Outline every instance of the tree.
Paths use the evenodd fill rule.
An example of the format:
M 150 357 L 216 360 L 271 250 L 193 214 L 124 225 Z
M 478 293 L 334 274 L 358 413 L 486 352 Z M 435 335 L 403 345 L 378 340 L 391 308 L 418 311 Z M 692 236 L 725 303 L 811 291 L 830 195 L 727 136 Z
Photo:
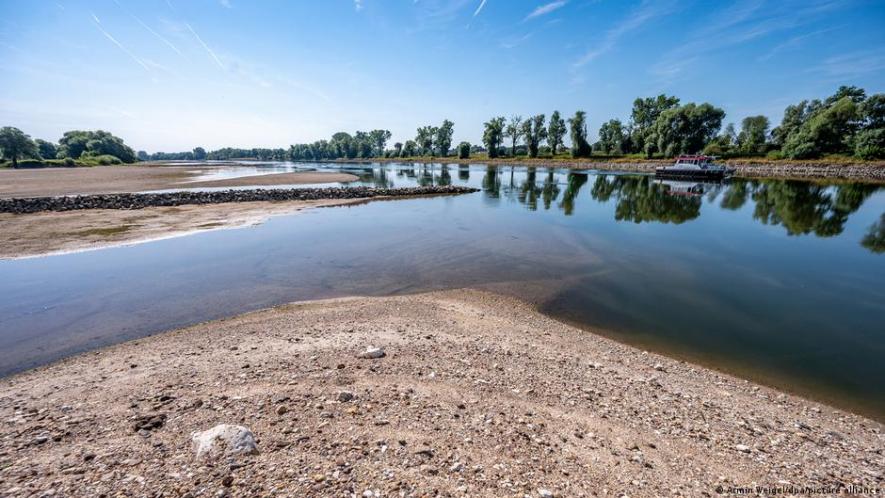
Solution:
M 801 125 L 798 129 L 789 134 L 783 147 L 783 154 L 793 159 L 802 159 L 818 157 L 823 154 L 853 151 L 852 145 L 855 134 L 860 127 L 861 117 L 858 106 L 851 96 L 845 96 L 829 105 L 815 110 Z
M 588 157 L 591 153 L 591 148 L 587 140 L 587 135 L 586 112 L 578 110 L 573 117 L 568 120 L 570 132 L 571 146 L 572 157 Z
M 683 106 L 667 109 L 658 116 L 653 127 L 646 136 L 646 152 L 649 156 L 653 151 L 659 151 L 669 158 L 679 154 L 700 152 L 715 137 L 721 127 L 721 122 L 725 115 L 724 111 L 707 103 L 697 105 L 692 102 Z
M 37 146 L 39 156 L 44 159 L 55 159 L 58 151 L 56 144 L 40 139 L 36 139 L 35 142 Z
M 436 128 L 435 143 L 440 156 L 447 157 L 452 141 L 454 123 L 446 119 L 439 128 Z
M 0 128 L 0 150 L 5 158 L 12 161 L 12 168 L 18 167 L 18 159 L 26 157 L 34 157 L 38 155 L 38 149 L 36 144 L 30 137 L 17 128 L 11 127 Z
M 463 141 L 458 145 L 458 159 L 467 159 L 470 157 L 471 145 L 469 142 Z
M 566 130 L 565 122 L 561 117 L 559 111 L 554 111 L 551 117 L 548 129 L 547 138 L 553 156 L 557 155 L 558 148 L 563 145 L 563 140 Z
M 353 138 L 349 133 L 343 132 L 338 132 L 333 134 L 329 145 L 332 150 L 332 158 L 347 158 L 351 159 L 356 157 L 357 151 Z
M 387 130 L 376 129 L 369 132 L 369 136 L 375 148 L 375 152 L 376 156 L 380 157 L 384 155 L 384 152 L 387 141 L 391 138 L 391 132 Z
M 498 151 L 504 135 L 505 121 L 505 117 L 495 117 L 484 123 L 483 144 L 488 148 L 488 158 L 494 158 L 498 157 Z
M 361 131 L 357 131 L 354 135 L 354 144 L 356 148 L 358 157 L 365 158 L 373 157 L 374 145 L 373 141 L 369 133 Z
M 547 138 L 547 130 L 544 125 L 545 123 L 545 114 L 539 114 L 525 120 L 522 127 L 522 132 L 526 145 L 528 156 L 533 158 L 537 157 L 541 142 Z
M 769 119 L 764 115 L 745 117 L 741 125 L 741 131 L 737 138 L 737 144 L 742 154 L 763 154 L 765 153 L 769 124 Z
M 511 156 L 516 156 L 516 145 L 519 139 L 523 135 L 522 118 L 520 115 L 512 115 L 506 127 L 505 132 L 506 136 L 510 137 L 511 141 Z
M 627 138 L 625 129 L 621 122 L 615 118 L 605 123 L 600 127 L 598 144 L 600 149 L 607 154 L 620 154 L 624 153 L 624 145 Z
M 148 161 L 151 159 L 149 154 L 145 151 L 140 149 L 137 153 L 137 157 L 139 161 Z
M 401 157 L 413 157 L 416 155 L 417 147 L 417 143 L 412 140 L 407 140 L 403 147 Z
M 205 160 L 207 156 L 207 154 L 204 148 L 200 147 L 197 147 L 193 149 L 193 156 L 194 160 L 201 161 Z
M 634 99 L 633 108 L 631 115 L 632 141 L 633 148 L 638 151 L 647 150 L 647 138 L 657 119 L 663 111 L 679 106 L 680 99 L 676 97 L 662 94 L 656 97 L 640 98 Z
M 433 150 L 433 141 L 437 131 L 437 128 L 429 125 L 417 128 L 416 143 L 421 150 L 421 154 L 424 155 L 432 154 Z
M 394 151 L 393 156 L 395 157 L 399 157 L 402 155 L 403 143 L 397 141 L 394 145 Z
M 122 139 L 102 130 L 91 131 L 73 130 L 65 133 L 59 142 L 57 157 L 62 158 L 69 157 L 75 159 L 83 157 L 94 157 L 104 155 L 114 156 L 125 163 L 135 162 L 137 158 L 134 151 L 124 143 Z

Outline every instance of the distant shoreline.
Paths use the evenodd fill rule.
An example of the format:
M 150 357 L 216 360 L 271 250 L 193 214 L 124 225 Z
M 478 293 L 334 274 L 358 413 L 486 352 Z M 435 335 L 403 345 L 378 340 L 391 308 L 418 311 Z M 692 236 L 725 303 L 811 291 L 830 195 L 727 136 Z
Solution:
M 833 179 L 859 181 L 877 183 L 885 183 L 885 162 L 848 160 L 843 161 L 821 160 L 795 161 L 781 160 L 760 159 L 734 159 L 721 161 L 736 170 L 736 176 L 742 178 L 801 179 Z M 639 160 L 623 158 L 608 159 L 576 158 L 561 159 L 557 158 L 516 158 L 497 158 L 493 159 L 477 158 L 460 159 L 456 157 L 416 157 L 414 158 L 384 158 L 308 161 L 292 161 L 296 163 L 308 163 L 325 162 L 345 164 L 350 163 L 361 164 L 401 162 L 406 163 L 469 165 L 467 164 L 484 164 L 495 166 L 549 167 L 588 170 L 652 173 L 656 167 L 672 163 L 671 159 L 659 159 Z

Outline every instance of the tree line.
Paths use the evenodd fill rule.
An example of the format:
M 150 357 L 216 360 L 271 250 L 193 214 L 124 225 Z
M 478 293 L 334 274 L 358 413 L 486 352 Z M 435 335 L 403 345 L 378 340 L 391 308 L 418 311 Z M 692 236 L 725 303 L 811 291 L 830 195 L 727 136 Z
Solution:
M 383 129 L 335 133 L 330 139 L 292 145 L 288 148 L 225 148 L 207 152 L 202 146 L 186 152 L 149 154 L 143 150 L 136 153 L 119 138 L 105 131 L 69 131 L 56 143 L 32 139 L 16 128 L 0 128 L 0 152 L 16 166 L 18 159 L 90 160 L 101 163 L 130 163 L 139 160 L 207 160 L 251 159 L 282 161 L 388 158 L 425 156 L 446 157 L 454 151 L 463 160 L 483 151 L 489 158 L 525 156 L 530 157 L 556 157 L 566 152 L 573 157 L 630 155 L 649 158 L 698 153 L 727 157 L 758 157 L 798 159 L 813 159 L 835 154 L 867 159 L 885 159 L 885 94 L 866 95 L 865 90 L 852 86 L 843 86 L 824 100 L 804 100 L 785 109 L 781 123 L 773 129 L 766 115 L 748 116 L 741 121 L 739 132 L 732 122 L 722 128 L 725 111 L 709 103 L 682 103 L 678 97 L 665 95 L 635 99 L 628 123 L 613 118 L 601 124 L 594 144 L 589 142 L 587 114 L 581 109 L 565 120 L 557 110 L 552 113 L 548 122 L 544 113 L 531 116 L 493 117 L 483 124 L 482 146 L 461 142 L 453 150 L 454 123 L 446 118 L 440 125 L 426 125 L 418 127 L 414 138 L 386 147 L 392 132 Z

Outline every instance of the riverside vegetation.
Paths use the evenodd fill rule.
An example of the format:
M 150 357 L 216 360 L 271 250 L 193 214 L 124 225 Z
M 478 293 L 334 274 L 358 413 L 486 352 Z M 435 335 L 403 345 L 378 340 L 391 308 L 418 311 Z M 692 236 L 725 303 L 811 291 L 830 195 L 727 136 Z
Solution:
M 557 110 L 552 113 L 548 122 L 544 113 L 531 116 L 493 117 L 484 123 L 481 146 L 461 141 L 454 149 L 459 159 L 537 158 L 554 159 L 575 158 L 645 160 L 701 152 L 726 158 L 809 160 L 820 159 L 837 163 L 885 159 L 885 94 L 867 95 L 863 88 L 843 86 L 824 100 L 804 100 L 785 109 L 781 124 L 772 129 L 768 117 L 761 115 L 744 117 L 738 130 L 732 122 L 722 127 L 725 111 L 708 103 L 683 103 L 675 96 L 662 95 L 635 99 L 628 124 L 612 118 L 599 126 L 597 141 L 591 144 L 588 132 L 588 116 L 581 109 L 565 120 Z M 56 143 L 31 138 L 16 127 L 0 128 L 0 150 L 10 166 L 65 166 L 132 163 L 138 161 L 251 159 L 285 161 L 356 159 L 449 157 L 453 150 L 454 123 L 446 118 L 439 126 L 427 125 L 417 128 L 415 138 L 386 147 L 392 132 L 382 129 L 335 133 L 330 139 L 292 145 L 288 148 L 224 148 L 208 152 L 202 147 L 176 153 L 134 151 L 119 138 L 105 131 L 69 131 Z M 570 140 L 566 151 L 566 134 Z

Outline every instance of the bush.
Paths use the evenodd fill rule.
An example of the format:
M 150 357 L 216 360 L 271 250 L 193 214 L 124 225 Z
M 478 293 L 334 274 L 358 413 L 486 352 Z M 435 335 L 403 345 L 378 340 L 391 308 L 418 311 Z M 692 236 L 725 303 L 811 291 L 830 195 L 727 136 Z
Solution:
M 784 158 L 784 154 L 779 150 L 771 150 L 766 154 L 766 158 L 768 159 L 775 160 L 779 160 Z
M 76 166 L 76 163 L 74 159 L 69 157 L 65 157 L 63 161 L 64 166 L 68 167 L 72 167 Z
M 458 147 L 458 159 L 466 159 L 470 157 L 471 144 L 467 142 L 461 142 Z
M 866 160 L 877 159 L 881 159 L 885 158 L 885 129 L 869 129 L 861 132 L 857 135 L 855 145 L 855 155 L 860 158 Z

